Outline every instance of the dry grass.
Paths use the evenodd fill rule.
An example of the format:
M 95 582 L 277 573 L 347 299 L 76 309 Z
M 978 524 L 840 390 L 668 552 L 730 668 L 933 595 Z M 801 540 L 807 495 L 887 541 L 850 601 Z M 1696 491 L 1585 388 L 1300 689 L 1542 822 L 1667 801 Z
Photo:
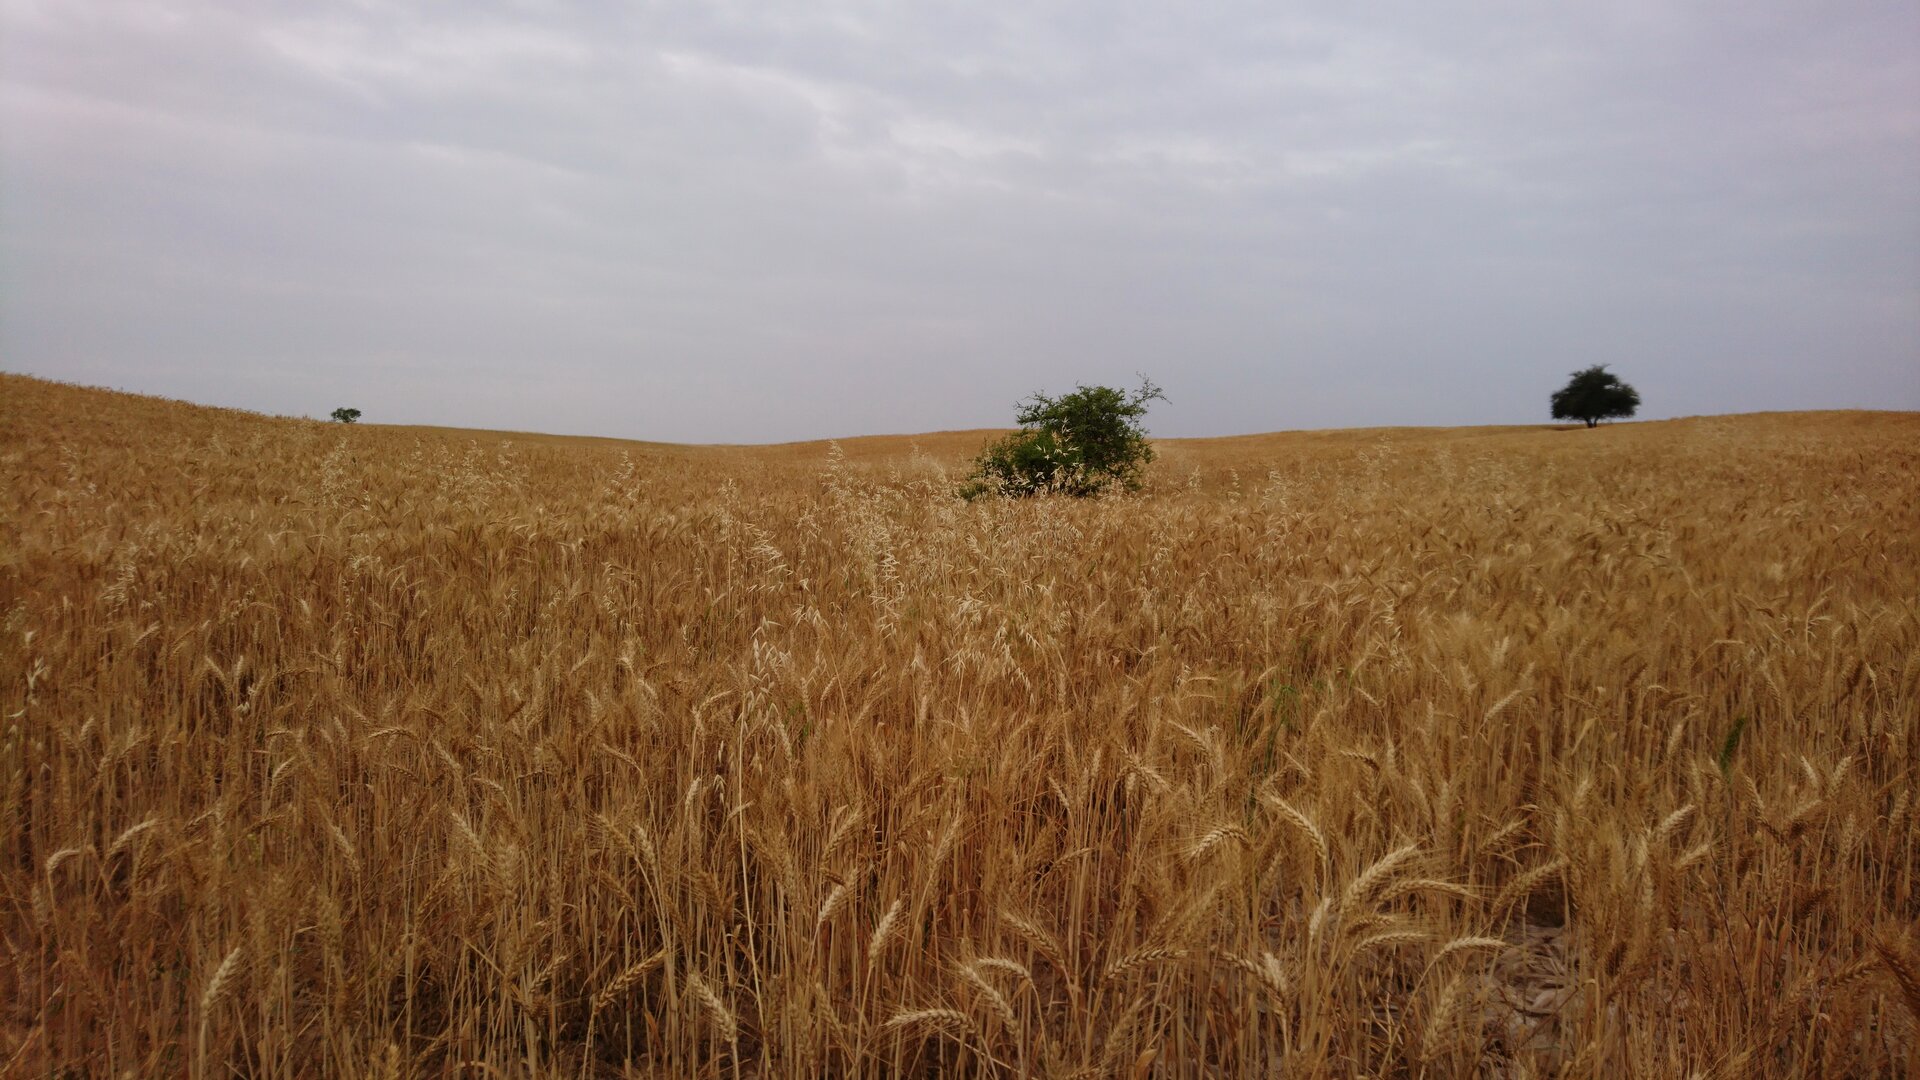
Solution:
M 1920 1070 L 1916 782 L 1920 754 L 1920 415 L 1791 413 L 1603 428 L 1313 433 L 1164 444 L 1150 494 L 1121 502 L 965 504 L 947 494 L 978 434 L 764 448 L 698 448 L 327 425 L 271 419 L 6 377 L 0 380 L 0 788 L 0 1073 L 27 1076 L 1192 1076 L 1896 1076 Z

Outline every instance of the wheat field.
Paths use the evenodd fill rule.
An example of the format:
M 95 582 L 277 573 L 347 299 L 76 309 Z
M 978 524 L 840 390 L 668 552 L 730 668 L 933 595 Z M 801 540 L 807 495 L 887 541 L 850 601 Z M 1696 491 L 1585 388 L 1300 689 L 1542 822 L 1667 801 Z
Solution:
M 1802 413 L 1695 419 L 1600 428 L 1395 429 L 1162 442 L 1144 495 L 1100 501 L 962 502 L 951 493 L 987 432 L 760 447 L 703 447 L 290 421 L 0 375 L 0 791 L 0 1076 L 480 1077 L 1897 1076 L 1920 1073 L 1920 811 L 1920 414 Z

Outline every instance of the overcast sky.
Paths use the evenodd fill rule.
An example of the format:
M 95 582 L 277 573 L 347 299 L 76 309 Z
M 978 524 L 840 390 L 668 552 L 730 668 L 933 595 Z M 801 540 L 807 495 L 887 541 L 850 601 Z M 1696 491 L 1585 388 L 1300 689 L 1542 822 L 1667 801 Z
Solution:
M 1910 0 L 1543 3 L 649 3 L 0 0 L 0 368 L 277 413 L 317 416 L 353 404 L 369 419 L 692 441 L 752 441 L 1004 425 L 1027 393 L 1151 376 L 1168 391 L 1148 427 L 1165 436 L 1368 425 L 1541 422 L 1569 370 L 1603 361 L 1640 389 L 1646 417 L 1818 407 L 1920 408 L 1920 5 Z

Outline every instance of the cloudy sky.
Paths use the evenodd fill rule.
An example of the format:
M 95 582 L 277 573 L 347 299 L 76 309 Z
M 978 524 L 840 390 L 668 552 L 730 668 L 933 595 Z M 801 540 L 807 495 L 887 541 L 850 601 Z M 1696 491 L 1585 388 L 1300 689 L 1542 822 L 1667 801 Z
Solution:
M 1197 435 L 1314 427 L 1545 421 L 1547 397 L 1574 368 L 1605 361 L 1642 391 L 1647 417 L 1814 407 L 1920 408 L 1920 6 L 1908 0 L 1304 3 L 655 3 L 0 0 L 0 368 L 279 413 L 320 416 L 349 403 L 373 420 L 719 442 L 1004 425 L 1027 393 L 1152 376 L 1171 397 L 1148 420 L 1156 435 Z

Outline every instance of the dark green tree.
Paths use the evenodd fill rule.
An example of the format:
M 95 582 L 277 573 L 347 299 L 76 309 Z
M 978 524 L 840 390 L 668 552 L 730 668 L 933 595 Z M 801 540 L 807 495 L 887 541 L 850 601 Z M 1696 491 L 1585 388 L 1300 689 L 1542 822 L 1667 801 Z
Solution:
M 1114 491 L 1137 491 L 1153 452 L 1141 422 L 1151 400 L 1166 400 L 1159 387 L 1143 377 L 1139 389 L 1129 392 L 1103 386 L 1080 386 L 1073 392 L 1055 398 L 1037 393 L 1019 406 L 1016 418 L 1022 429 L 992 443 L 976 458 L 974 471 L 960 493 L 970 499 L 985 495 L 1021 497 L 1052 493 L 1083 497 Z
M 362 414 L 358 408 L 342 407 L 334 409 L 331 415 L 331 419 L 336 422 L 348 424 L 355 423 Z
M 1605 365 L 1595 365 L 1572 374 L 1569 383 L 1551 396 L 1551 415 L 1553 419 L 1581 420 L 1591 429 L 1602 419 L 1632 417 L 1641 401 L 1637 391 L 1607 370 Z

